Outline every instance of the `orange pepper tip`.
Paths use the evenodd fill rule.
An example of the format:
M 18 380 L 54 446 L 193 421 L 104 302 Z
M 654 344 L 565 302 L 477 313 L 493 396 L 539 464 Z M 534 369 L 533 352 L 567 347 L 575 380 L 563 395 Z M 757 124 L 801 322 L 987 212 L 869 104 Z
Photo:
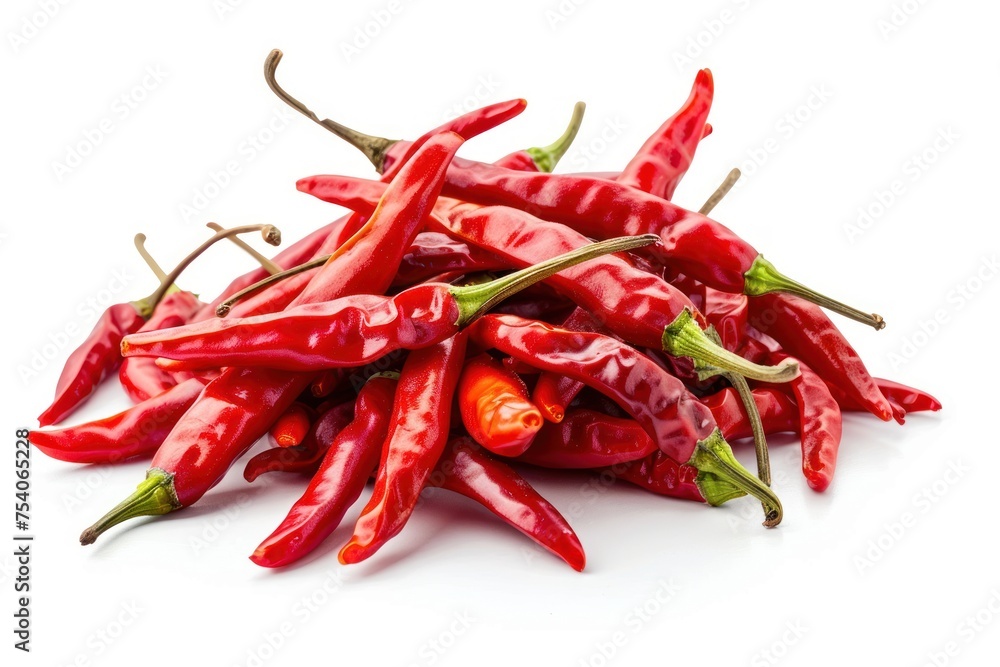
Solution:
M 350 542 L 342 548 L 338 555 L 338 559 L 340 563 L 345 565 L 358 563 L 368 558 L 371 554 L 370 550 L 365 545 L 361 545 L 353 537 Z

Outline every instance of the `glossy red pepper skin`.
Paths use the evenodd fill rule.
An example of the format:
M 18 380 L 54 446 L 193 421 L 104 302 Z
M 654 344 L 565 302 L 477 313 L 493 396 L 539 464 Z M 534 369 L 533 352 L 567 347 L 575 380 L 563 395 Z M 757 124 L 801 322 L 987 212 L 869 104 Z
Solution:
M 623 170 L 616 180 L 623 184 L 668 200 L 672 198 L 677 185 L 690 166 L 699 143 L 706 133 L 706 125 L 714 94 L 714 82 L 709 69 L 702 69 L 697 73 L 688 99 L 680 109 L 660 126 Z
M 566 331 L 546 324 L 503 315 L 486 315 L 469 327 L 471 339 L 484 348 L 494 348 L 542 370 L 558 372 L 581 381 L 612 399 L 641 424 L 660 449 L 676 460 L 685 462 L 692 458 L 697 443 L 712 434 L 716 427 L 710 411 L 688 392 L 680 380 L 668 374 L 639 352 L 609 337 L 594 333 Z
M 399 141 L 392 144 L 386 151 L 381 168 L 382 182 L 390 182 L 399 170 L 427 140 L 436 135 L 452 131 L 467 140 L 475 137 L 515 117 L 524 111 L 528 102 L 523 99 L 514 99 L 489 105 L 469 112 L 453 119 L 426 133 L 413 142 Z
M 118 369 L 121 359 L 119 348 L 124 336 L 139 330 L 146 320 L 135 303 L 110 305 L 104 312 L 85 341 L 68 358 L 59 377 L 53 402 L 38 418 L 39 424 L 45 426 L 59 423 L 87 399 L 104 379 Z
M 500 518 L 564 561 L 577 571 L 584 570 L 586 560 L 584 551 L 579 539 L 563 516 L 511 467 L 493 458 L 468 437 L 461 437 L 449 441 L 428 483 L 463 495 L 478 502 Z
M 153 359 L 141 358 L 123 359 L 119 371 L 119 382 L 133 403 L 139 403 L 149 399 L 176 385 L 178 381 L 174 375 L 157 367 Z M 192 292 L 178 291 L 166 295 L 156 307 L 152 315 L 137 332 L 152 331 L 186 324 L 205 306 Z
M 206 384 L 198 379 L 190 379 L 175 386 L 157 396 L 110 417 L 62 429 L 43 431 L 31 431 L 29 435 L 30 442 L 48 456 L 64 461 L 92 464 L 116 463 L 130 458 L 152 454 L 161 444 L 173 427 L 185 412 L 195 401 Z
M 507 369 L 486 353 L 467 360 L 460 376 L 457 393 L 459 410 L 463 424 L 474 441 L 493 453 L 504 456 L 516 456 L 526 449 L 542 424 L 543 419 L 539 410 L 529 399 L 527 387 L 517 374 Z
M 414 243 L 403 258 L 398 272 L 392 283 L 392 287 L 406 287 L 414 285 L 444 273 L 456 271 L 463 273 L 469 273 L 510 268 L 508 264 L 489 252 L 439 232 L 421 232 L 417 237 Z
M 819 307 L 790 295 L 770 294 L 749 299 L 750 324 L 756 329 L 776 340 L 789 355 L 800 359 L 822 377 L 884 421 L 892 419 L 892 410 L 859 356 L 833 323 Z
M 333 439 L 319 469 L 313 477 L 303 495 L 296 501 L 283 521 L 257 548 L 250 557 L 253 562 L 264 567 L 280 567 L 297 561 L 312 551 L 337 528 L 346 512 L 362 493 L 369 476 L 375 469 L 379 461 L 382 445 L 388 431 L 397 381 L 388 378 L 374 377 L 365 384 L 358 396 L 353 418 Z
M 696 482 L 698 470 L 691 465 L 679 463 L 661 451 L 656 451 L 641 459 L 615 465 L 602 472 L 611 475 L 613 479 L 624 480 L 653 493 L 669 497 L 700 502 L 706 502 Z
M 528 450 L 516 460 L 544 467 L 566 469 L 601 468 L 646 458 L 659 449 L 639 423 L 632 419 L 612 416 L 589 408 L 572 407 L 560 424 L 547 423 L 535 437 Z M 784 393 L 774 389 L 760 388 L 753 391 L 765 432 L 769 434 L 787 431 L 799 431 L 799 419 L 797 407 Z M 728 441 L 751 436 L 752 431 L 738 396 L 733 389 L 727 388 L 702 399 Z M 671 469 L 669 465 L 662 464 L 664 470 Z
M 122 355 L 162 357 L 189 362 L 195 365 L 261 367 L 290 371 L 311 372 L 329 368 L 362 366 L 398 349 L 419 349 L 439 342 L 457 333 L 460 310 L 448 284 L 425 283 L 409 289 L 393 297 L 359 294 L 331 301 L 292 307 L 282 313 L 245 318 L 218 319 L 158 332 L 151 332 L 123 340 Z
M 801 375 L 781 389 L 791 391 L 798 406 L 800 423 L 800 434 L 802 450 L 802 470 L 811 489 L 820 492 L 826 490 L 832 482 L 842 434 L 842 420 L 840 408 L 823 379 L 806 364 L 800 363 Z M 775 351 L 770 358 L 776 362 L 790 355 Z
M 876 383 L 882 393 L 886 396 L 888 400 L 896 402 L 908 412 L 937 411 L 943 407 L 940 401 L 931 395 L 921 390 L 896 382 L 880 378 L 875 378 Z
M 336 406 L 324 412 L 313 424 L 301 444 L 290 447 L 275 447 L 266 449 L 252 457 L 245 465 L 243 475 L 245 480 L 252 483 L 260 475 L 270 472 L 300 473 L 311 474 L 317 470 L 329 447 L 341 430 L 350 423 L 354 415 L 354 401 L 349 401 Z
M 568 469 L 588 469 L 609 466 L 642 458 L 658 450 L 657 445 L 642 426 L 635 419 L 614 417 L 588 408 L 571 408 L 560 423 L 545 423 L 524 453 L 517 457 L 518 461 L 547 468 Z
M 543 372 L 539 376 L 532 392 L 532 400 L 539 409 L 546 420 L 555 423 L 561 422 L 569 405 L 584 387 L 584 383 L 559 373 Z M 600 322 L 586 309 L 578 307 L 560 324 L 561 328 L 573 331 L 584 331 L 600 333 L 606 333 Z
M 485 205 L 499 204 L 530 211 L 540 218 L 564 223 L 588 237 L 602 239 L 621 235 L 658 234 L 662 243 L 648 249 L 656 257 L 680 271 L 720 290 L 742 293 L 745 287 L 744 275 L 752 266 L 759 253 L 727 228 L 705 216 L 684 209 L 668 201 L 617 183 L 570 176 L 515 171 L 457 159 L 450 168 L 444 191 L 446 195 Z
M 356 563 L 369 557 L 402 529 L 417 503 L 419 496 L 444 449 L 448 439 L 452 401 L 462 368 L 466 346 L 466 335 L 461 333 L 435 345 L 411 352 L 404 363 L 395 395 L 389 431 L 383 446 L 373 494 L 355 525 L 354 535 L 338 555 L 342 563 Z

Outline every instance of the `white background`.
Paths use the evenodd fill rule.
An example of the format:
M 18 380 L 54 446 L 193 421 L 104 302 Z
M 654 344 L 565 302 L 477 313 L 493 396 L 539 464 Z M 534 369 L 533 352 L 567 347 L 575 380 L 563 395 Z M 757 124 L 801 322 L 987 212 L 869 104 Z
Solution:
M 77 546 L 79 531 L 132 490 L 145 464 L 83 468 L 35 456 L 32 471 L 32 654 L 13 650 L 13 547 L 0 546 L 0 633 L 5 664 L 124 665 L 146 655 L 153 665 L 183 657 L 214 665 L 297 665 L 349 659 L 382 665 L 628 665 L 702 661 L 706 664 L 983 664 L 1000 649 L 1000 575 L 996 567 L 995 472 L 1000 461 L 994 430 L 998 223 L 989 194 L 995 186 L 998 125 L 996 4 L 984 2 L 609 2 L 508 2 L 484 8 L 461 2 L 316 2 L 68 3 L 10 0 L 3 9 L 0 249 L 7 295 L 4 430 L 10 440 L 48 404 L 63 360 L 94 322 L 85 304 L 92 299 L 132 300 L 150 293 L 155 283 L 132 250 L 132 235 L 145 231 L 150 249 L 166 267 L 205 237 L 204 222 L 278 224 L 290 241 L 341 213 L 294 190 L 295 179 L 315 173 L 373 174 L 363 157 L 302 117 L 289 117 L 264 84 L 260 68 L 270 48 L 285 50 L 279 80 L 322 114 L 372 133 L 409 139 L 473 106 L 520 96 L 531 101 L 524 115 L 462 148 L 465 156 L 489 159 L 557 137 L 577 99 L 589 103 L 587 121 L 562 171 L 616 170 L 684 99 L 697 67 L 712 67 L 716 83 L 714 129 L 674 199 L 695 209 L 735 164 L 744 167 L 744 181 L 713 214 L 763 251 L 786 273 L 888 319 L 882 333 L 838 319 L 874 374 L 925 387 L 946 404 L 937 416 L 913 416 L 903 428 L 856 414 L 846 419 L 838 472 L 829 492 L 812 493 L 799 472 L 798 444 L 775 437 L 772 458 L 786 514 L 780 529 L 764 530 L 749 499 L 717 509 L 655 497 L 625 486 L 595 489 L 582 474 L 525 473 L 568 516 L 587 548 L 588 568 L 580 575 L 461 498 L 439 494 L 421 507 L 404 531 L 367 563 L 345 569 L 335 561 L 357 509 L 314 557 L 284 572 L 263 571 L 246 558 L 301 492 L 302 481 L 282 477 L 247 486 L 236 471 L 192 509 L 113 530 L 91 548 Z M 191 268 L 180 284 L 211 298 L 250 261 L 231 248 L 219 248 Z M 13 447 L 7 447 L 3 487 L 0 540 L 13 536 Z M 128 405 L 112 382 L 74 420 L 102 417 Z M 106 119 L 112 129 L 68 174 L 55 167 Z M 212 189 L 212 175 L 233 160 L 241 170 L 224 188 Z M 211 200 L 186 219 L 181 209 L 207 190 Z M 898 179 L 895 200 L 879 210 L 879 197 Z M 277 135 L 264 132 L 273 118 L 291 118 Z M 858 227 L 859 208 L 875 211 L 872 220 Z

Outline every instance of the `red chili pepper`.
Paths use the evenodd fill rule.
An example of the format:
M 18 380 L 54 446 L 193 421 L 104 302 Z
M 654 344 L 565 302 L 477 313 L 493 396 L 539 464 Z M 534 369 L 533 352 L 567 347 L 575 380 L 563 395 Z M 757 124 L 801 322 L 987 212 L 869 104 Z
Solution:
M 820 308 L 788 295 L 763 295 L 749 301 L 751 323 L 756 329 L 776 340 L 788 354 L 801 360 L 822 377 L 855 400 L 880 419 L 887 421 L 892 417 L 891 409 L 858 354 L 833 323 Z
M 430 476 L 428 484 L 450 490 L 475 500 L 509 524 L 563 560 L 578 572 L 585 568 L 585 555 L 579 539 L 562 515 L 511 467 L 490 456 L 466 436 L 450 440 L 439 461 L 437 468 Z
M 375 376 L 368 381 L 358 394 L 353 420 L 340 431 L 332 441 L 319 469 L 303 494 L 294 504 L 283 521 L 257 548 L 250 558 L 254 563 L 266 567 L 280 567 L 298 560 L 312 551 L 339 525 L 349 507 L 360 497 L 370 474 L 378 464 L 382 445 L 388 431 L 396 384 L 394 379 Z
M 115 304 L 106 309 L 88 337 L 70 356 L 65 365 L 58 382 L 54 401 L 39 417 L 39 425 L 46 426 L 61 421 L 90 396 L 102 380 L 118 369 L 121 359 L 118 349 L 123 337 L 140 329 L 169 290 L 178 289 L 172 285 L 183 270 L 202 252 L 217 241 L 233 235 L 250 231 L 261 231 L 266 241 L 274 246 L 280 243 L 280 231 L 271 225 L 255 225 L 234 228 L 217 233 L 182 260 L 161 282 L 155 291 L 144 299 L 124 304 Z
M 942 407 L 940 401 L 924 391 L 885 379 L 875 378 L 876 383 L 880 390 L 889 400 L 897 403 L 908 412 L 931 411 L 939 411 Z
M 577 263 L 611 252 L 618 252 L 655 242 L 656 236 L 643 237 L 624 237 L 585 246 L 533 266 L 486 283 L 459 287 L 445 284 L 420 284 L 391 297 L 359 294 L 331 301 L 290 308 L 282 313 L 245 318 L 220 319 L 124 338 L 121 349 L 123 356 L 153 356 L 188 362 L 193 366 L 254 366 L 296 371 L 314 371 L 327 368 L 361 366 L 395 350 L 427 347 L 451 337 L 469 322 L 511 294 Z
M 276 420 L 269 430 L 269 438 L 276 447 L 283 448 L 292 447 L 302 444 L 311 427 L 315 417 L 315 412 L 307 406 L 299 402 L 295 402 Z
M 801 376 L 791 382 L 785 390 L 792 392 L 799 409 L 800 433 L 802 452 L 802 469 L 809 485 L 814 491 L 824 491 L 832 481 L 842 433 L 841 410 L 824 381 L 806 364 L 801 362 Z M 777 361 L 790 355 L 780 352 L 773 352 L 770 359 Z
M 29 439 L 40 451 L 55 459 L 77 463 L 114 463 L 133 457 L 151 454 L 159 447 L 174 425 L 194 402 L 206 384 L 196 378 L 183 382 L 148 400 L 110 417 L 62 429 L 30 432 Z
M 246 482 L 253 482 L 259 476 L 268 472 L 289 472 L 313 474 L 319 466 L 331 444 L 339 433 L 354 417 L 354 401 L 348 401 L 324 412 L 312 425 L 301 444 L 290 447 L 277 447 L 264 450 L 250 459 L 245 466 L 243 475 Z
M 177 379 L 171 374 L 157 367 L 153 359 L 134 358 L 123 360 L 119 369 L 119 380 L 126 393 L 134 403 L 139 403 L 160 394 L 178 383 Z M 193 293 L 186 291 L 177 291 L 164 297 L 154 310 L 152 315 L 137 332 L 150 331 L 187 324 L 204 305 Z
M 628 164 L 616 180 L 621 183 L 668 200 L 672 198 L 675 188 L 690 166 L 699 143 L 706 134 L 706 123 L 714 95 L 714 85 L 711 73 L 708 69 L 702 69 L 697 74 L 688 99 L 676 113 L 664 122 L 656 132 L 646 141 L 637 154 Z
M 470 329 L 471 340 L 486 348 L 494 348 L 544 370 L 560 372 L 583 382 L 611 398 L 641 424 L 662 451 L 676 461 L 690 463 L 706 474 L 703 495 L 713 505 L 719 496 L 730 500 L 735 494 L 750 493 L 767 506 L 767 525 L 776 525 L 781 519 L 781 507 L 777 497 L 739 464 L 719 431 L 709 410 L 686 390 L 680 380 L 668 374 L 639 352 L 609 337 L 592 333 L 564 331 L 542 323 L 522 320 L 509 316 L 487 315 L 476 322 Z
M 140 301 L 113 305 L 106 309 L 88 337 L 70 356 L 64 366 L 58 381 L 54 401 L 38 418 L 39 425 L 46 426 L 60 422 L 80 405 L 106 377 L 117 369 L 121 361 L 119 350 L 123 337 L 140 329 L 148 316 L 149 307 Z
M 389 431 L 383 446 L 374 491 L 356 524 L 353 536 L 339 553 L 341 563 L 356 563 L 369 557 L 402 529 L 416 504 L 419 495 L 442 453 L 447 442 L 452 400 L 462 367 L 466 346 L 466 335 L 460 334 L 430 347 L 411 352 L 403 366 L 396 392 Z
M 208 385 L 203 395 L 189 410 L 160 447 L 145 480 L 132 495 L 83 532 L 80 543 L 88 544 L 113 525 L 137 516 L 163 514 L 194 503 L 218 482 L 232 464 L 255 443 L 273 422 L 311 383 L 313 375 L 262 369 L 234 368 L 230 367 Z M 385 204 L 348 246 L 320 270 L 310 283 L 311 291 L 297 299 L 331 299 L 351 292 L 381 292 L 387 289 L 405 251 L 424 223 L 437 194 L 448 163 L 461 143 L 458 135 L 444 135 L 426 143 L 401 172 L 388 191 Z M 371 255 L 375 255 L 381 260 L 372 264 Z
M 470 436 L 478 443 L 490 451 L 503 456 L 516 456 L 526 449 L 542 424 L 542 416 L 538 409 L 529 399 L 527 388 L 517 374 L 504 368 L 502 364 L 485 353 L 467 361 L 458 384 L 458 405 L 462 420 Z

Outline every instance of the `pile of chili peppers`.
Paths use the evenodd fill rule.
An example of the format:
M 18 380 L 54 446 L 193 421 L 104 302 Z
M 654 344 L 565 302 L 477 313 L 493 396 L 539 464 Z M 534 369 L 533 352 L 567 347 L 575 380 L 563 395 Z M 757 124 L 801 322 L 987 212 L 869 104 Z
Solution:
M 809 487 L 823 492 L 833 480 L 845 409 L 903 422 L 907 413 L 941 408 L 923 391 L 873 377 L 823 308 L 881 329 L 883 318 L 842 304 L 786 277 L 734 232 L 706 216 L 739 176 L 735 171 L 697 213 L 670 201 L 702 140 L 708 136 L 714 82 L 708 70 L 698 71 L 688 99 L 652 135 L 620 173 L 557 175 L 550 173 L 572 141 L 583 117 L 580 103 L 565 134 L 549 147 L 516 151 L 490 164 L 455 157 L 464 142 L 522 113 L 527 102 L 516 99 L 475 110 L 411 141 L 392 141 L 360 133 L 317 116 L 279 86 L 274 75 L 282 53 L 274 50 L 265 62 L 265 79 L 281 100 L 364 152 L 382 176 L 377 180 L 325 175 L 301 179 L 297 189 L 354 211 L 305 237 L 246 275 L 239 276 L 210 304 L 173 284 L 195 253 L 166 275 L 145 255 L 162 283 L 149 298 L 111 307 L 64 367 L 52 405 L 38 419 L 43 428 L 64 420 L 115 370 L 134 406 L 110 418 L 63 428 L 31 431 L 30 442 L 53 458 L 81 463 L 109 463 L 151 456 L 148 473 L 135 492 L 80 535 L 84 545 L 127 518 L 171 512 L 195 504 L 265 434 L 272 445 L 245 462 L 246 481 L 277 471 L 301 475 L 305 488 L 284 519 L 250 556 L 261 567 L 285 566 L 307 555 L 333 532 L 373 478 L 373 488 L 339 557 L 344 564 L 364 561 L 402 530 L 425 488 L 441 487 L 469 497 L 579 571 L 586 564 L 582 545 L 565 519 L 519 473 L 526 466 L 594 470 L 659 494 L 717 505 L 747 494 L 761 502 L 766 526 L 779 524 L 783 507 L 771 487 L 766 436 L 791 431 L 801 438 L 802 469 Z M 754 439 L 757 474 L 741 466 L 726 440 Z M 273 245 L 281 241 L 275 227 L 222 229 L 206 244 L 258 228 Z

